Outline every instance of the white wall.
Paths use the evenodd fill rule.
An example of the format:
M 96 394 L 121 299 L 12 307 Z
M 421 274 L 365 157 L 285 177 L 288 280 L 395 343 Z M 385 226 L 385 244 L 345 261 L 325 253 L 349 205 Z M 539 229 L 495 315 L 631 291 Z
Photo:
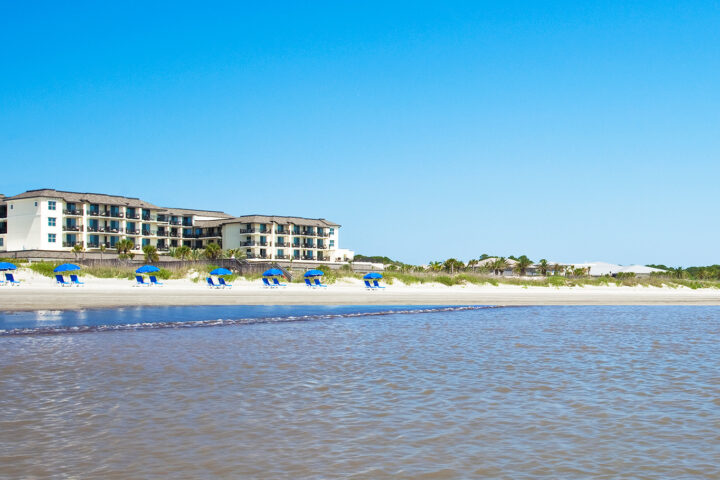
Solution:
M 6 250 L 30 250 L 35 249 L 50 250 L 62 249 L 62 235 L 63 203 L 61 199 L 36 198 L 28 198 L 26 199 L 14 200 L 7 202 L 8 208 L 8 230 L 6 244 Z M 48 218 L 51 216 L 56 218 L 56 227 L 48 227 Z M 56 202 L 56 208 L 53 212 L 48 210 L 48 203 L 51 199 Z M 48 236 L 52 232 L 56 237 L 55 243 L 48 243 Z

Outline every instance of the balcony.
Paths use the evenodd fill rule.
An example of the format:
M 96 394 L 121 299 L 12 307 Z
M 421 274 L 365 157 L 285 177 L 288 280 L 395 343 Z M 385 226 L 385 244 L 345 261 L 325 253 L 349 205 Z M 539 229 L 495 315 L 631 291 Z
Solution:
M 169 247 L 166 245 L 159 245 L 158 244 L 157 249 L 160 252 L 164 252 L 169 251 Z
M 62 214 L 73 216 L 83 216 L 84 214 L 84 209 L 64 209 Z
M 253 246 L 257 245 L 257 242 L 253 241 L 245 241 L 240 243 L 240 246 Z
M 267 246 L 271 246 L 271 242 L 264 241 L 260 241 L 259 244 L 261 246 L 265 247 Z
M 82 226 L 72 225 L 64 225 L 63 227 L 63 231 L 79 232 L 83 231 L 83 227 Z
M 157 232 L 157 236 L 162 237 L 168 237 L 169 235 L 169 233 L 165 231 L 159 230 Z
M 108 227 L 106 228 L 105 229 L 105 233 L 114 234 L 118 234 L 123 233 L 123 229 L 121 228 L 116 228 Z
M 239 233 L 243 234 L 244 233 L 255 233 L 255 229 L 253 228 L 244 228 L 246 229 L 241 229 L 240 228 Z
M 170 233 L 169 236 L 173 238 L 181 238 L 182 235 L 179 233 Z
M 276 255 L 275 258 L 278 259 L 288 259 L 290 258 L 289 255 Z
M 168 223 L 168 219 L 166 217 L 162 216 L 158 215 L 160 216 L 157 216 L 156 221 L 160 223 Z
M 170 220 L 169 223 L 171 225 L 178 226 L 182 225 L 182 222 L 177 220 Z
M 98 227 L 90 226 L 88 226 L 87 229 L 88 232 L 103 232 L 105 231 L 105 227 L 96 226 Z
M 107 216 L 114 218 L 124 218 L 124 213 L 117 211 L 110 211 Z
M 143 214 L 142 217 L 143 220 L 148 221 L 155 221 L 156 219 L 157 218 L 153 218 L 152 215 L 148 214 Z
M 153 230 L 147 229 L 143 229 L 142 231 L 142 235 L 145 236 L 155 236 L 157 232 Z
M 315 260 L 315 258 L 313 256 L 309 255 L 303 255 L 302 258 L 302 260 Z
M 141 217 L 141 215 L 137 213 L 128 213 L 127 215 L 126 213 L 126 218 L 131 219 L 140 219 Z
M 316 248 L 314 244 L 310 243 L 303 243 L 302 246 L 302 248 Z
M 139 230 L 135 229 L 128 229 L 130 228 L 126 229 L 126 233 L 130 235 L 135 235 L 139 234 Z
M 71 248 L 77 245 L 83 246 L 83 242 L 69 242 L 65 241 L 64 243 L 63 241 L 63 247 L 67 247 Z
M 87 248 L 98 248 L 100 247 L 100 243 L 98 242 L 88 242 L 87 244 Z
M 276 245 L 279 248 L 290 248 L 290 244 L 289 244 L 282 242 L 277 242 Z
M 108 211 L 102 211 L 91 209 L 90 209 L 88 213 L 89 216 L 105 217 L 109 217 L 110 215 Z

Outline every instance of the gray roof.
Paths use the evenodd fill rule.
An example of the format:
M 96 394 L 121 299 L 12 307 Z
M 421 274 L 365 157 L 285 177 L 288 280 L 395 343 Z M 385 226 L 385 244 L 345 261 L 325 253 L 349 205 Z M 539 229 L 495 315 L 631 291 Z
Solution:
M 165 209 L 169 215 L 184 216 L 194 215 L 201 216 L 213 217 L 224 218 L 232 218 L 232 215 L 226 213 L 221 211 L 199 210 L 194 209 L 176 208 L 165 207 Z
M 30 190 L 14 196 L 4 198 L 7 201 L 30 198 L 44 198 L 61 199 L 66 202 L 77 203 L 105 204 L 110 205 L 135 207 L 139 208 L 158 209 L 162 208 L 134 197 L 129 197 L 103 194 L 74 192 L 60 191 L 52 189 L 40 189 L 36 190 Z
M 246 224 L 266 224 L 273 223 L 285 225 L 290 224 L 301 226 L 330 227 L 340 227 L 338 223 L 331 222 L 325 219 L 313 219 L 301 217 L 275 216 L 253 215 L 242 216 L 219 220 L 200 221 L 196 222 L 198 226 L 209 228 L 227 224 L 241 223 Z

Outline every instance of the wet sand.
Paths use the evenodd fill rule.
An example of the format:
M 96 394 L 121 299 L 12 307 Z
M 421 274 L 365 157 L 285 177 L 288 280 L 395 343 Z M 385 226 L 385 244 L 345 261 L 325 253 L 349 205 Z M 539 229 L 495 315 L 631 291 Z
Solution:
M 46 277 L 29 278 L 19 287 L 0 287 L 0 310 L 12 311 L 74 309 L 130 306 L 237 305 L 500 305 L 720 305 L 720 291 L 713 289 L 634 287 L 534 287 L 475 285 L 449 287 L 436 284 L 427 284 L 419 286 L 391 285 L 380 291 L 366 291 L 360 282 L 345 282 L 334 284 L 322 289 L 311 289 L 301 284 L 290 284 L 287 288 L 265 289 L 257 282 L 237 281 L 232 289 L 214 290 L 188 280 L 170 280 L 162 287 L 136 287 L 128 280 L 86 278 L 84 287 L 57 287 Z

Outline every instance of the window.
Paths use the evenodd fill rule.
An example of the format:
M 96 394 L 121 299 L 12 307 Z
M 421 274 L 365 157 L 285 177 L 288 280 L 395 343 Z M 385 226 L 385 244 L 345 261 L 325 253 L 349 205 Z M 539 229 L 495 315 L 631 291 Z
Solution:
M 0 238 L 0 246 L 3 246 L 4 239 L 2 238 Z
M 34 206 L 37 207 L 38 206 L 38 202 L 36 202 L 38 201 L 34 202 Z
M 48 242 L 51 243 L 55 243 L 56 241 L 56 234 L 48 234 Z
M 329 245 L 330 247 L 334 247 L 334 240 L 329 240 Z
M 48 210 L 56 210 L 56 201 L 48 201 Z
M 11 204 L 10 207 L 11 211 L 13 209 L 14 205 Z
M 56 226 L 56 217 L 48 217 L 48 226 L 52 227 Z

